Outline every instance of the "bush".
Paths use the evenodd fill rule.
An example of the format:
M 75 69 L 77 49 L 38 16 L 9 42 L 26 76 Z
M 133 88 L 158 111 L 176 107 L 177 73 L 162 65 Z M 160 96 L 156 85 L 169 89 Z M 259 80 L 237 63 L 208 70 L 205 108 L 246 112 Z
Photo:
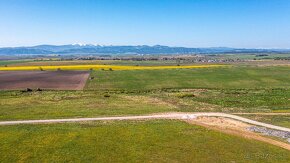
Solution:
M 25 92 L 32 92 L 33 90 L 29 88 L 25 88 L 27 89 L 20 91 L 24 93 Z
M 103 96 L 107 98 L 111 96 L 109 94 L 105 94 L 105 95 Z

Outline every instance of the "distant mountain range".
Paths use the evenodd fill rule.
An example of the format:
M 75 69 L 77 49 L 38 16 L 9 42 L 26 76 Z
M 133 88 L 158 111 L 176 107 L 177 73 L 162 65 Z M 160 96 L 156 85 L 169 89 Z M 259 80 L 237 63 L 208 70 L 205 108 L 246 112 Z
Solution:
M 0 48 L 0 55 L 47 55 L 51 54 L 66 55 L 71 55 L 76 54 L 81 55 L 85 55 L 90 54 L 88 55 L 108 54 L 112 55 L 127 54 L 137 55 L 146 54 L 152 54 L 150 55 L 159 54 L 202 54 L 211 54 L 230 53 L 234 53 L 232 54 L 239 53 L 289 53 L 290 49 L 244 49 L 223 47 L 203 48 L 197 48 L 175 47 L 163 46 L 159 45 L 151 46 L 144 45 L 136 46 L 105 46 L 85 44 L 86 45 L 76 44 L 71 44 L 69 45 L 42 45 L 27 47 L 14 47 Z

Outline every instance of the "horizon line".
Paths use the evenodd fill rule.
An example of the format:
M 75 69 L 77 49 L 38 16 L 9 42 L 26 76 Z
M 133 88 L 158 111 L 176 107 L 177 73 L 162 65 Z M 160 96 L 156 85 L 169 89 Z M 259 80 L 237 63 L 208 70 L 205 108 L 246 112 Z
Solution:
M 70 45 L 87 46 L 100 46 L 104 47 L 115 46 L 147 46 L 151 47 L 158 46 L 165 46 L 173 48 L 177 47 L 182 48 L 195 48 L 199 49 L 206 48 L 224 48 L 241 49 L 262 49 L 277 50 L 290 50 L 290 48 L 272 47 L 267 47 L 269 48 L 263 47 L 240 47 L 222 46 L 201 46 L 197 47 L 181 46 L 174 46 L 158 44 L 142 44 L 144 45 L 138 44 L 126 44 L 128 45 L 120 44 L 98 44 L 84 43 L 80 43 L 62 44 L 45 44 L 46 43 L 42 44 L 26 45 L 5 46 L 1 46 L 0 44 L 0 48 L 26 48 L 40 46 L 61 46 Z

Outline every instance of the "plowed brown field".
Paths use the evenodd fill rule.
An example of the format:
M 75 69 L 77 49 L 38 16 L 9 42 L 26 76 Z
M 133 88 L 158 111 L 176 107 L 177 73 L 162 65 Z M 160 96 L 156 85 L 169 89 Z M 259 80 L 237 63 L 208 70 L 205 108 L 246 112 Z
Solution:
M 82 90 L 84 87 L 89 76 L 89 72 L 87 71 L 0 71 L 0 90 L 20 90 L 28 88 L 34 89 L 38 88 L 42 89 L 61 90 Z

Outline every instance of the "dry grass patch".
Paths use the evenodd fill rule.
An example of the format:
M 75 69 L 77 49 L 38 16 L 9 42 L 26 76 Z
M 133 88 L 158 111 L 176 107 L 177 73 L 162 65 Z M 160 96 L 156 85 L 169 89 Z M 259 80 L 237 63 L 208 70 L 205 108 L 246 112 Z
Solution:
M 172 108 L 177 108 L 177 106 L 173 104 L 158 98 L 154 97 L 147 96 L 133 95 L 135 96 L 121 95 L 123 96 L 119 96 L 121 97 L 131 101 L 139 103 L 141 102 L 146 104 L 150 104 L 162 106 L 166 106 Z

